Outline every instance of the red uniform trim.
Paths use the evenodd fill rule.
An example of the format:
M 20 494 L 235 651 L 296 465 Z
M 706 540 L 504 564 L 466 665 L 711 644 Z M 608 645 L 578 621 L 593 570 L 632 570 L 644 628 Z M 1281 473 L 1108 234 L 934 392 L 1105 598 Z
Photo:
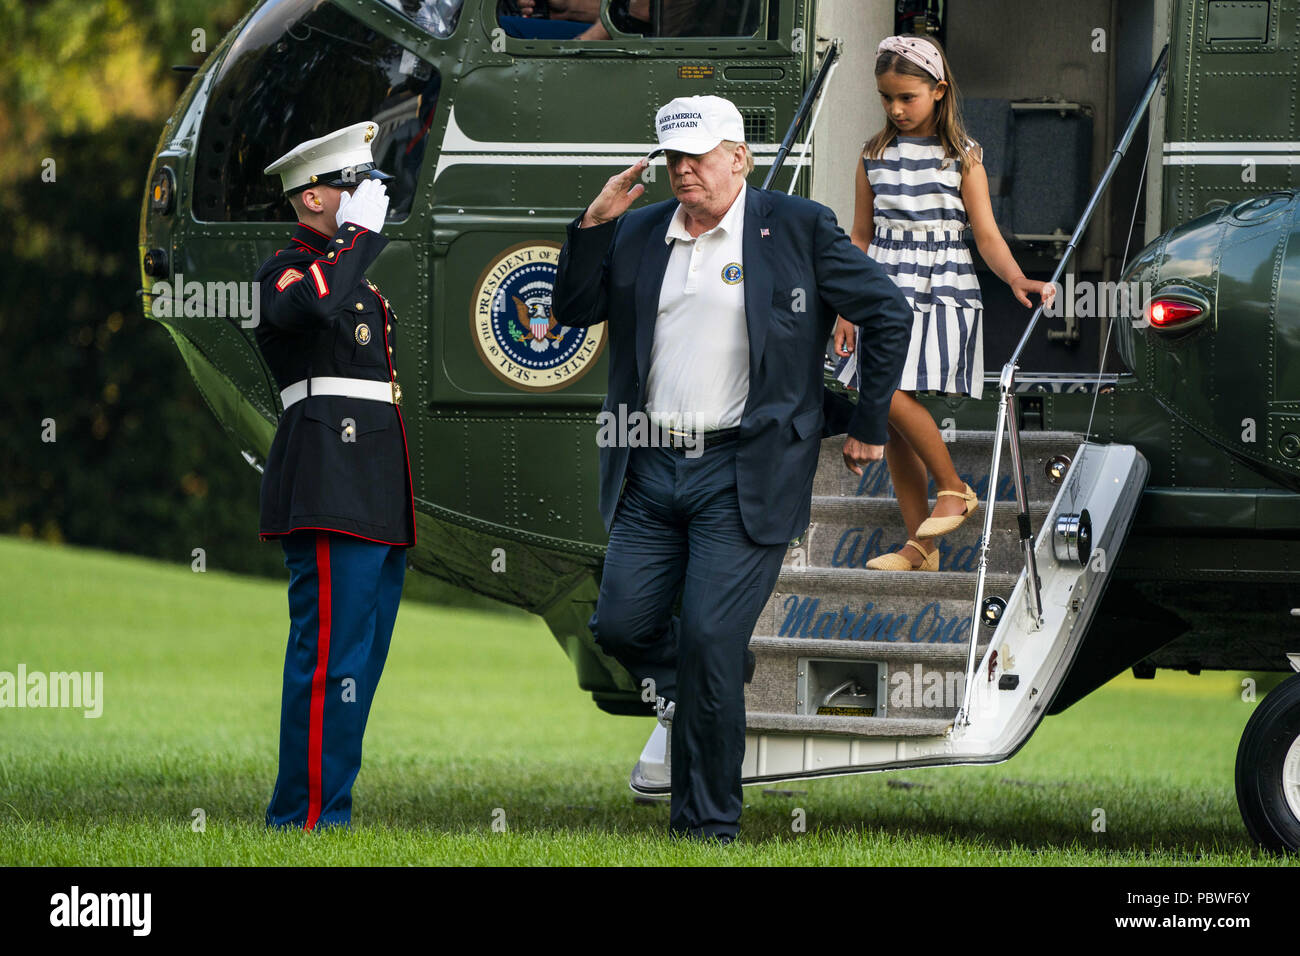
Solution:
M 397 412 L 403 440 L 408 480 L 408 493 L 411 509 L 412 547 L 418 538 L 416 527 L 415 512 L 413 494 L 413 477 L 411 471 L 409 459 L 409 449 L 400 406 L 393 405 Z M 395 378 L 392 366 L 392 360 L 387 350 L 388 330 L 390 318 L 387 305 L 382 295 L 375 291 L 374 293 L 379 301 L 384 317 L 384 343 L 386 347 L 384 353 L 387 358 L 390 382 Z
M 318 615 L 317 664 L 313 676 L 309 720 L 308 749 L 308 813 L 304 829 L 313 830 L 321 812 L 323 728 L 323 718 L 331 624 L 331 577 L 328 534 L 319 532 L 316 542 L 316 559 L 318 579 Z
M 358 226 L 358 231 L 348 245 L 334 251 L 335 255 L 333 259 L 323 258 L 318 260 L 316 264 L 329 266 L 336 265 L 344 253 L 352 250 L 355 246 L 356 241 L 362 236 L 370 231 Z
M 291 241 L 318 255 L 322 255 L 329 244 L 331 237 L 300 221 L 296 225 L 293 233 L 290 237 Z M 318 237 L 323 240 L 322 247 L 318 249 L 312 242 L 316 241 L 313 237 Z
M 408 485 L 408 495 L 411 507 L 411 519 L 412 541 L 410 546 L 414 547 L 417 536 L 414 504 L 413 497 L 413 481 L 409 461 L 409 453 L 403 419 L 400 407 L 395 405 L 398 414 L 399 424 L 402 430 L 404 449 L 407 461 Z
M 264 541 L 273 538 L 285 536 L 298 531 L 326 531 L 336 534 L 344 534 L 364 540 L 387 545 L 407 547 L 413 546 L 413 542 L 393 542 L 374 538 L 334 528 L 325 528 L 318 526 L 296 526 L 284 532 L 259 532 L 259 540 Z M 408 487 L 409 485 L 409 467 L 408 469 Z

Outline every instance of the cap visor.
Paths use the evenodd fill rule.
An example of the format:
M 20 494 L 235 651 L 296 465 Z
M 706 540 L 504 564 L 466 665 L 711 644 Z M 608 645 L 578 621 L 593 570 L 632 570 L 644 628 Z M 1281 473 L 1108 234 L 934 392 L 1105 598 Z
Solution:
M 326 185 L 339 188 L 351 188 L 356 186 L 366 179 L 389 180 L 393 176 L 373 167 L 368 169 L 356 169 L 345 176 L 344 171 L 321 174 L 317 183 L 310 183 L 298 188 L 307 188 L 311 185 Z
M 713 139 L 701 138 L 682 138 L 662 143 L 647 155 L 652 158 L 667 151 L 673 151 L 690 155 L 701 155 L 709 152 L 715 148 L 722 142 L 722 138 Z

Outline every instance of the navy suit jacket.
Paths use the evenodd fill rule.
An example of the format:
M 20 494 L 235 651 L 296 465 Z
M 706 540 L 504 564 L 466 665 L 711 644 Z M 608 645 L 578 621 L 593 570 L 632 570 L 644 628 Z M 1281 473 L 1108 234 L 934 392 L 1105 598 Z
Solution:
M 888 407 L 900 380 L 912 326 L 911 308 L 890 277 L 848 239 L 828 207 L 813 201 L 750 186 L 747 190 L 742 242 L 744 299 L 749 351 L 749 395 L 741 417 L 735 479 L 745 532 L 759 545 L 786 543 L 802 534 L 809 523 L 812 487 L 824 425 L 823 372 L 826 345 L 837 313 L 858 327 L 859 399 L 845 430 L 866 443 L 885 444 Z M 663 240 L 679 202 L 672 199 L 628 212 L 612 222 L 580 229 L 581 215 L 569 224 L 553 292 L 552 313 L 560 325 L 582 326 L 609 321 L 609 383 L 603 411 L 643 411 L 660 290 L 672 246 Z M 629 449 L 621 443 L 600 449 L 600 511 L 608 532 L 623 488 Z

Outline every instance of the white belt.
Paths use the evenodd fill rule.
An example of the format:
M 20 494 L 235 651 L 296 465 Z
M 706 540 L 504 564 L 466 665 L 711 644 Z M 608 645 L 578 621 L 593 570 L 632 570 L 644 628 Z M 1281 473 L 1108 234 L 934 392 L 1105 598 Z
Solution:
M 322 376 L 298 381 L 281 390 L 282 406 L 287 410 L 293 403 L 308 397 L 310 380 L 310 395 L 323 395 L 342 396 L 394 403 L 396 398 L 400 402 L 400 392 L 396 391 L 397 387 L 394 382 L 341 377 Z

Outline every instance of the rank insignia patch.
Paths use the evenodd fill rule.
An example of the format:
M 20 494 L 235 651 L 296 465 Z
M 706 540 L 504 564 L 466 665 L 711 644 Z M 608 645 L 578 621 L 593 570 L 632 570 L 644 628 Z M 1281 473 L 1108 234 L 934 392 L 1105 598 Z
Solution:
M 304 278 L 304 273 L 294 268 L 289 268 L 282 273 L 276 283 L 276 290 L 282 292 L 290 285 Z

